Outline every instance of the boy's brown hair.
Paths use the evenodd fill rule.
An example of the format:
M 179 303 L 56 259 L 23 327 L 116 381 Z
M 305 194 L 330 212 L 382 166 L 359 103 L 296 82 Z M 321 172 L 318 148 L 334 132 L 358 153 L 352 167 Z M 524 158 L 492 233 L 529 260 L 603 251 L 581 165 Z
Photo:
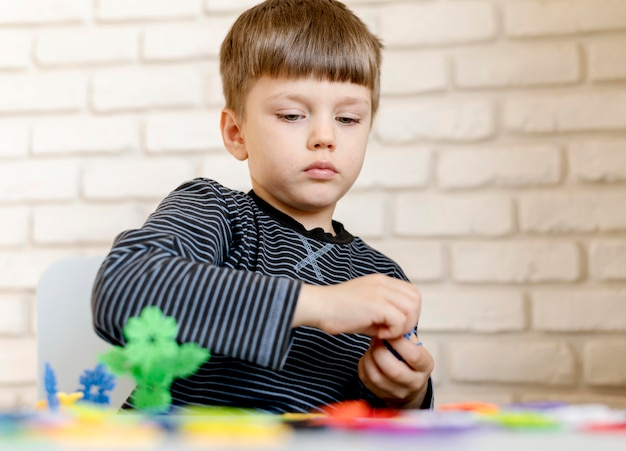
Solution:
M 220 54 L 220 69 L 226 103 L 239 117 L 243 118 L 245 99 L 254 81 L 264 75 L 276 78 L 290 78 L 313 77 L 321 80 L 350 82 L 370 88 L 372 95 L 372 115 L 377 111 L 380 94 L 380 71 L 382 42 L 367 29 L 364 23 L 341 2 L 334 0 L 268 0 L 244 12 L 235 22 L 222 43 Z

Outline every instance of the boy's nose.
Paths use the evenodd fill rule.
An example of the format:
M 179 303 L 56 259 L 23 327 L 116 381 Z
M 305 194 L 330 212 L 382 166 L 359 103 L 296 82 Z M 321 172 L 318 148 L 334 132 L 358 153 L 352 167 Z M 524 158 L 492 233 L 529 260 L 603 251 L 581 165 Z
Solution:
M 313 150 L 317 150 L 324 149 L 334 150 L 335 146 L 335 134 L 332 125 L 324 123 L 320 123 L 315 125 L 310 134 L 309 139 L 308 145 L 309 149 Z

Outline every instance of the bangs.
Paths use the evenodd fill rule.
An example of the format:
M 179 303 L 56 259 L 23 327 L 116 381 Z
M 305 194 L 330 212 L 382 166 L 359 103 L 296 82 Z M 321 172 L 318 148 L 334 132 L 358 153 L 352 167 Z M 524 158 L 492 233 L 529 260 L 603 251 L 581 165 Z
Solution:
M 291 28 L 257 41 L 251 49 L 252 53 L 250 57 L 252 76 L 256 78 L 265 75 L 273 77 L 295 78 L 312 77 L 322 80 L 354 83 L 374 89 L 378 74 L 379 60 L 377 62 L 375 48 L 364 49 L 365 42 L 355 42 L 357 38 L 335 23 L 322 22 L 313 29 L 311 21 L 305 21 L 302 29 Z
M 253 82 L 263 76 L 292 79 L 313 77 L 320 80 L 336 82 L 349 82 L 367 87 L 372 91 L 372 109 L 374 113 L 378 106 L 381 56 L 382 44 L 353 13 L 342 4 L 333 0 L 269 0 L 250 9 L 236 21 L 223 43 L 220 54 L 221 73 L 227 105 L 239 113 L 243 113 L 243 101 Z

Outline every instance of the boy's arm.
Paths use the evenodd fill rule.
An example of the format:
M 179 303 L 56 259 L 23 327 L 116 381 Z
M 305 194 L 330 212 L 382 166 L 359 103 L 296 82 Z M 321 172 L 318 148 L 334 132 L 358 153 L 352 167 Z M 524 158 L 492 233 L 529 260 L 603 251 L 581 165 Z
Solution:
M 200 197 L 190 188 L 191 194 L 184 188 L 167 198 L 141 229 L 125 232 L 118 238 L 96 277 L 92 298 L 93 321 L 97 333 L 112 344 L 123 345 L 124 341 L 122 329 L 130 317 L 137 316 L 145 306 L 157 306 L 167 315 L 175 318 L 179 326 L 178 342 L 195 342 L 217 354 L 228 355 L 274 369 L 280 368 L 291 339 L 291 322 L 302 282 L 289 279 L 265 276 L 254 272 L 234 270 L 220 265 L 229 244 L 227 211 L 211 196 Z M 188 215 L 190 208 L 202 209 L 201 217 L 210 209 L 210 221 L 198 219 L 198 214 Z M 209 242 L 195 248 L 190 237 L 195 230 L 198 237 Z
M 370 274 L 335 285 L 325 286 L 302 285 L 293 320 L 293 327 L 304 325 L 319 328 L 331 334 L 346 333 L 360 333 L 381 339 L 392 339 L 400 337 L 413 329 L 414 325 L 418 323 L 421 307 L 421 297 L 417 288 L 409 282 L 381 274 Z

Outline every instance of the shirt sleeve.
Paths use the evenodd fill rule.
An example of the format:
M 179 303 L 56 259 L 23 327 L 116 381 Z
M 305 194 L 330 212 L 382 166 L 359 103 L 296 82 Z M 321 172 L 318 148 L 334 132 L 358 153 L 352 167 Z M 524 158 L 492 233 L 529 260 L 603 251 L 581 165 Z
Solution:
M 232 228 L 230 207 L 216 185 L 196 180 L 183 185 L 167 197 L 150 217 L 141 229 L 127 231 L 119 235 L 97 274 L 92 295 L 93 322 L 97 334 L 112 344 L 124 346 L 123 328 L 129 318 L 139 315 L 146 306 L 157 306 L 168 316 L 175 318 L 179 327 L 178 342 L 195 342 L 215 353 L 244 360 L 276 371 L 282 367 L 291 342 L 291 322 L 302 282 L 286 278 L 266 276 L 252 271 L 232 269 L 223 265 L 238 232 Z

